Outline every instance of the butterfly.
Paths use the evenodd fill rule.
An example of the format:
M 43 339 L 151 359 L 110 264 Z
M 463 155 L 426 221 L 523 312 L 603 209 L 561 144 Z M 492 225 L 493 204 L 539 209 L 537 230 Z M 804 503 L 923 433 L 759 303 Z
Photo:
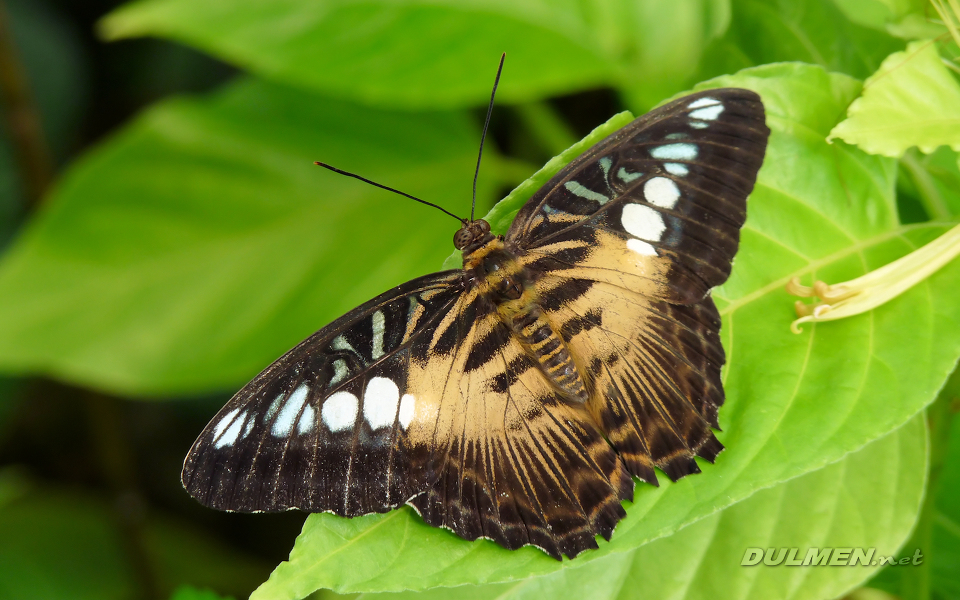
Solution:
M 453 241 L 463 256 L 463 268 L 426 275 L 389 290 L 327 325 L 282 356 L 239 391 L 207 425 L 186 457 L 181 480 L 187 491 L 204 505 L 228 511 L 276 511 L 294 509 L 353 517 L 411 505 L 428 524 L 449 529 L 466 540 L 489 539 L 511 550 L 532 544 L 558 560 L 598 546 L 596 535 L 609 539 L 625 512 L 621 501 L 633 499 L 635 478 L 657 486 L 656 468 L 672 480 L 700 471 L 695 456 L 713 462 L 723 447 L 714 435 L 724 397 L 720 374 L 725 357 L 719 336 L 721 320 L 709 290 L 727 280 L 769 133 L 760 96 L 748 90 L 729 88 L 704 91 L 672 101 L 633 121 L 575 158 L 526 202 L 505 235 L 494 235 L 485 220 L 464 220 Z

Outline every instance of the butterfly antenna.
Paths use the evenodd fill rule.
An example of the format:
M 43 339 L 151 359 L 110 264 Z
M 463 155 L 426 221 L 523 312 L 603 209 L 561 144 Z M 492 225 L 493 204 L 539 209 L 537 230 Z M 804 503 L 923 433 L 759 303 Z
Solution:
M 480 146 L 473 184 L 473 195 L 470 221 L 474 221 L 474 217 L 476 202 L 476 192 L 480 163 L 482 156 L 483 147 L 491 116 L 496 92 L 499 82 L 505 58 L 505 53 L 502 53 L 499 64 L 484 125 L 481 138 Z
M 374 186 L 406 197 L 426 205 L 436 208 L 446 214 L 451 216 L 456 219 L 462 224 L 467 223 L 466 219 L 461 218 L 441 207 L 437 205 L 418 198 L 404 192 L 398 190 L 378 183 L 353 173 L 340 169 L 328 164 L 318 161 L 314 161 L 316 165 L 323 167 L 336 173 L 354 178 Z

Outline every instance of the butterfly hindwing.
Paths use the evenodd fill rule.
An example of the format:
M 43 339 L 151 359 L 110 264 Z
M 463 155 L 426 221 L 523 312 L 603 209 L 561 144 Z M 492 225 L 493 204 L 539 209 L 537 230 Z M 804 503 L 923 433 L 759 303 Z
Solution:
M 271 511 L 298 508 L 310 511 L 330 511 L 347 516 L 383 512 L 401 504 L 426 486 L 424 460 L 410 444 L 407 430 L 417 408 L 413 399 L 405 394 L 411 362 L 424 362 L 424 356 L 416 356 L 418 338 L 431 336 L 437 324 L 456 303 L 460 295 L 458 271 L 422 277 L 386 293 L 331 323 L 284 355 L 237 393 L 203 431 L 188 455 L 182 477 L 185 488 L 200 501 L 214 508 L 239 511 Z
M 532 543 L 558 559 L 563 553 L 572 556 L 587 548 L 596 548 L 596 534 L 608 538 L 624 513 L 620 500 L 632 499 L 633 481 L 583 406 L 569 403 L 542 375 L 537 364 L 497 316 L 495 307 L 475 292 L 468 292 L 448 315 L 449 321 L 441 326 L 462 332 L 455 353 L 411 370 L 411 386 L 426 414 L 436 414 L 435 422 L 418 418 L 408 433 L 426 448 L 432 448 L 430 488 L 410 501 L 427 523 L 448 528 L 469 541 L 483 536 L 511 549 Z

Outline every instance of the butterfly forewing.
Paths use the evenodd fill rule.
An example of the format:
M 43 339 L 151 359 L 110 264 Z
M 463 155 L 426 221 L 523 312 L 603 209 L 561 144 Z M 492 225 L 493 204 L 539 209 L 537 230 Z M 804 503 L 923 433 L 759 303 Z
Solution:
M 382 512 L 399 505 L 425 487 L 425 457 L 410 444 L 408 430 L 417 408 L 416 399 L 407 393 L 411 363 L 425 363 L 417 338 L 432 336 L 438 324 L 460 298 L 458 271 L 435 274 L 407 283 L 363 305 L 317 332 L 279 359 L 235 395 L 200 435 L 187 457 L 182 476 L 184 487 L 202 503 L 218 509 L 242 511 L 271 511 L 292 508 L 349 515 Z
M 718 89 L 687 96 L 648 113 L 596 145 L 550 180 L 520 211 L 506 238 L 543 259 L 547 271 L 568 265 L 607 271 L 607 280 L 675 302 L 700 301 L 708 290 L 727 279 L 746 213 L 746 201 L 762 162 L 768 133 L 759 96 L 747 90 Z M 629 253 L 590 252 L 586 249 L 630 249 Z
M 708 290 L 727 279 L 769 132 L 758 95 L 746 90 L 718 88 L 681 98 L 645 115 L 599 143 L 559 172 L 522 208 L 505 238 L 495 238 L 467 223 L 458 235 L 479 231 L 484 241 L 464 251 L 464 269 L 423 277 L 376 298 L 319 331 L 278 360 L 238 393 L 204 430 L 186 459 L 182 481 L 190 493 L 206 504 L 227 510 L 280 510 L 293 507 L 348 516 L 382 512 L 407 501 L 428 523 L 450 529 L 465 539 L 489 538 L 510 549 L 532 543 L 557 558 L 597 547 L 596 534 L 608 538 L 625 513 L 620 503 L 633 497 L 633 475 L 656 485 L 656 467 L 674 480 L 699 470 L 694 456 L 712 461 L 722 448 L 713 433 L 724 397 L 719 373 L 725 357 L 719 338 L 720 319 Z

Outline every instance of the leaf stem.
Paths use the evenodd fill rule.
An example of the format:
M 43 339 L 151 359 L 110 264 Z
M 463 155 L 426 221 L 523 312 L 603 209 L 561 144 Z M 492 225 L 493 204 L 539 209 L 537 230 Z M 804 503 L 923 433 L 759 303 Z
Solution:
M 0 94 L 3 100 L 8 130 L 18 162 L 28 207 L 36 207 L 51 182 L 53 172 L 52 163 L 42 129 L 41 120 L 30 90 L 28 81 L 20 63 L 14 42 L 7 12 L 3 0 L 0 0 Z
M 930 219 L 937 220 L 948 220 L 951 216 L 950 210 L 936 186 L 929 172 L 922 166 L 917 158 L 918 151 L 914 148 L 910 148 L 900 159 L 900 163 L 912 180 L 917 190 L 921 202 Z

